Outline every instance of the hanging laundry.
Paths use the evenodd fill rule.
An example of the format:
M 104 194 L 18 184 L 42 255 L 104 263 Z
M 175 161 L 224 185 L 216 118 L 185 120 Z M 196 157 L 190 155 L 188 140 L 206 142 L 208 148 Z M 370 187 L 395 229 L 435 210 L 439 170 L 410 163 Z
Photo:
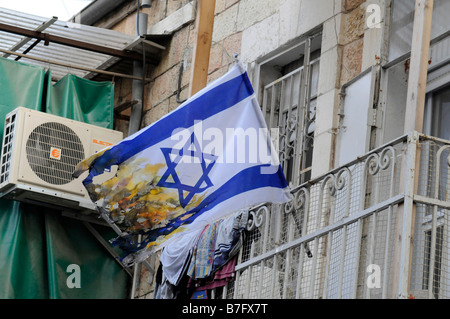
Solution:
M 225 286 L 235 275 L 235 268 L 237 261 L 237 256 L 232 257 L 225 265 L 213 274 L 213 278 L 193 279 L 191 278 L 188 282 L 188 288 L 195 292 L 197 291 L 208 290 Z
M 242 210 L 227 218 L 218 226 L 217 235 L 215 246 L 213 266 L 213 271 L 215 271 L 229 261 L 238 251 L 242 245 L 245 227 L 246 227 L 248 220 L 248 210 Z
M 216 237 L 216 231 L 222 220 L 219 220 L 205 227 L 199 238 L 195 247 L 193 253 L 190 265 L 187 274 L 192 278 L 206 278 L 210 273 L 212 269 L 214 256 Z
M 214 281 L 219 281 L 224 280 L 228 281 L 235 276 L 235 267 L 237 263 L 237 255 L 236 255 L 230 259 L 224 266 L 214 273 Z
M 189 277 L 185 276 L 182 276 L 179 281 L 178 285 L 174 285 L 170 283 L 165 274 L 163 270 L 162 264 L 160 262 L 155 278 L 155 286 L 153 298 L 156 299 L 188 299 L 188 292 L 186 288 L 188 283 Z
M 167 279 L 164 274 L 162 269 L 162 265 L 160 264 L 157 271 L 155 283 L 154 298 L 155 299 L 174 299 L 175 297 L 174 286 L 167 281 Z
M 160 261 L 162 265 L 162 268 L 167 279 L 170 283 L 177 286 L 182 276 L 186 271 L 191 259 L 195 245 L 196 245 L 202 230 L 200 230 L 188 233 L 184 235 L 178 240 L 172 242 L 165 247 L 161 254 Z
M 208 225 L 201 230 L 194 232 L 187 233 L 166 245 L 162 252 L 156 281 L 155 298 L 168 299 L 175 299 L 183 288 L 193 298 L 205 297 L 211 289 L 223 287 L 234 277 L 237 260 L 237 253 L 242 246 L 249 214 L 248 210 L 241 210 L 226 218 L 217 221 Z M 180 284 L 183 278 L 187 280 Z
M 191 298 L 192 299 L 208 299 L 207 292 L 206 290 L 200 290 L 202 291 L 198 291 L 194 292 Z

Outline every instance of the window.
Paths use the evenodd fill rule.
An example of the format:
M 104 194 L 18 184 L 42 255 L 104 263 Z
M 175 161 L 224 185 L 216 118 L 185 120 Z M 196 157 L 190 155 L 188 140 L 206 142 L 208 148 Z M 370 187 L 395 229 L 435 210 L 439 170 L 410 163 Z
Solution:
M 406 99 L 410 66 L 410 57 L 414 10 L 414 1 L 402 0 L 394 0 L 391 12 L 389 28 L 389 35 L 387 51 L 387 60 L 383 67 L 379 106 L 383 112 L 384 120 L 381 134 L 378 138 L 378 146 L 386 143 L 399 136 L 403 135 Z M 450 8 L 450 1 L 444 0 L 436 0 L 434 4 L 432 25 L 427 83 L 428 100 L 436 105 L 439 98 L 448 100 L 448 96 L 442 88 L 450 83 L 450 20 L 444 15 Z M 424 133 L 435 136 L 444 132 L 436 131 L 437 122 L 431 123 L 432 117 L 427 117 L 425 123 L 428 127 L 424 126 Z M 430 103 L 427 115 L 431 115 L 432 108 Z M 431 131 L 425 131 L 431 128 L 431 124 L 436 127 Z M 434 111 L 433 116 L 438 119 L 438 113 Z M 445 112 L 446 105 L 442 105 L 442 112 Z M 447 131 L 445 138 L 450 138 Z
M 448 140 L 450 140 L 450 85 L 449 85 L 434 91 L 429 92 L 426 97 L 426 101 L 424 113 L 424 117 L 423 132 L 428 135 Z M 426 195 L 432 197 L 437 196 L 438 199 L 444 200 L 448 199 L 449 184 L 448 179 L 450 171 L 446 160 L 450 153 L 448 149 L 444 149 L 440 155 L 440 164 L 437 168 L 437 161 L 438 149 L 443 146 L 440 144 L 434 144 L 430 142 L 430 146 L 424 150 L 431 153 L 428 157 L 429 161 L 428 165 L 429 169 L 427 180 L 428 180 L 427 191 Z M 434 194 L 434 187 L 435 183 L 439 183 L 438 188 L 438 194 Z M 436 170 L 439 174 L 439 180 L 436 180 Z
M 278 144 L 280 162 L 288 182 L 292 186 L 296 186 L 308 180 L 310 176 L 314 135 L 315 113 L 320 56 L 320 50 L 321 36 L 315 35 L 268 59 L 259 64 L 259 70 L 258 94 L 267 125 L 271 129 L 278 128 Z
M 388 60 L 392 61 L 409 52 L 411 48 L 413 29 L 415 1 L 407 0 L 393 0 L 389 31 L 389 43 Z M 434 0 L 433 11 L 433 17 L 431 29 L 431 38 L 434 39 L 444 36 L 450 30 L 450 21 L 448 18 L 448 13 L 450 9 L 450 2 L 447 0 Z
M 425 134 L 430 135 L 448 140 L 450 140 L 450 85 L 441 89 L 428 93 L 426 101 L 425 109 L 424 124 L 424 130 Z

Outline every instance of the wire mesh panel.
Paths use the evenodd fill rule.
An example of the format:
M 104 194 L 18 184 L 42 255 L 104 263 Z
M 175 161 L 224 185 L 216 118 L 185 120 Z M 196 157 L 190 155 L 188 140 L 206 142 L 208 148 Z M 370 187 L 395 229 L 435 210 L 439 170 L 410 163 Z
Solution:
M 385 145 L 346 165 L 299 186 L 293 190 L 294 200 L 284 205 L 262 205 L 251 209 L 245 242 L 238 258 L 235 277 L 223 290 L 222 298 L 428 298 L 450 298 L 450 238 L 449 233 L 450 193 L 450 141 L 412 133 Z
M 424 298 L 429 299 L 450 297 L 448 265 L 449 247 L 449 238 L 445 231 L 448 221 L 448 209 L 440 208 L 436 209 L 432 205 L 418 204 L 416 210 L 415 236 L 411 276 L 411 293 L 416 298 Z
M 223 298 L 387 298 L 391 292 L 392 261 L 394 254 L 393 240 L 395 236 L 396 220 L 398 204 L 402 197 L 399 193 L 399 169 L 405 144 L 404 140 L 400 139 L 394 143 L 374 151 L 326 175 L 302 185 L 293 190 L 294 201 L 283 205 L 261 205 L 251 210 L 244 244 L 240 252 L 234 280 L 228 284 L 223 293 Z
M 425 298 L 429 299 L 440 298 L 450 298 L 449 253 L 449 226 L 450 193 L 450 142 L 436 138 L 422 137 L 420 145 L 420 164 L 418 190 L 419 197 L 417 197 L 412 263 L 411 268 L 411 294 L 416 298 Z
M 283 67 L 283 74 L 275 78 L 274 81 L 264 86 L 262 101 L 262 111 L 269 128 L 279 129 L 277 143 L 279 151 L 280 164 L 289 183 L 296 186 L 306 181 L 310 177 L 315 121 L 315 108 L 317 97 L 317 87 L 320 61 L 319 57 L 312 59 L 311 42 L 315 36 L 307 39 L 302 44 L 304 51 L 299 60 L 294 61 Z

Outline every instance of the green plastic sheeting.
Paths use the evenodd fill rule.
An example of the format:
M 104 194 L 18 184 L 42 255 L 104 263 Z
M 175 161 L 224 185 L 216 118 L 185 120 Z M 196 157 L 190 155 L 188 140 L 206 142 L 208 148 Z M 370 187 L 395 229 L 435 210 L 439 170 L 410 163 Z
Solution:
M 46 259 L 45 251 L 44 224 L 42 216 L 35 212 L 36 208 L 16 202 L 0 199 L 0 298 L 44 298 L 48 296 Z M 3 125 L 6 114 L 19 105 L 41 111 L 45 84 L 47 80 L 44 69 L 0 58 L 0 137 L 3 138 Z
M 22 63 L 0 58 L 0 111 L 1 129 L 0 135 L 3 136 L 3 125 L 6 114 L 18 106 L 26 107 L 37 110 L 42 110 L 44 92 L 43 88 L 46 87 L 48 79 L 45 70 L 39 67 L 29 65 Z
M 89 231 L 81 221 L 61 216 L 60 212 L 38 206 L 0 199 L 0 299 L 42 299 L 75 298 L 79 299 L 110 298 L 126 298 L 129 276 Z M 113 128 L 113 83 L 105 82 L 99 83 L 68 75 L 53 86 L 50 81 L 50 75 L 42 68 L 0 58 L 0 137 L 3 138 L 3 125 L 6 114 L 18 106 L 22 106 L 38 110 L 45 110 L 50 113 L 108 128 Z M 110 228 L 96 225 L 95 228 L 106 240 L 116 236 Z M 69 265 L 79 265 L 79 277 L 80 289 L 73 285 L 75 271 Z
M 67 74 L 55 84 L 49 88 L 50 96 L 47 100 L 46 107 L 47 112 L 56 115 L 75 120 L 93 124 L 111 129 L 113 128 L 114 85 L 110 82 L 96 82 L 81 78 L 71 74 Z
M 48 298 L 48 287 L 46 257 L 46 248 L 44 226 L 44 219 L 41 211 L 36 211 L 36 207 L 21 203 L 4 200 L 0 200 L 0 298 L 4 299 L 7 298 Z
M 80 222 L 76 222 L 72 219 L 62 217 L 56 212 L 50 216 L 49 213 L 46 215 L 45 222 L 48 269 L 49 297 L 53 299 L 71 299 L 75 298 L 80 299 L 91 298 L 126 298 L 126 274 L 113 258 L 108 254 L 104 247 L 98 244 L 86 227 Z M 76 280 L 72 280 L 71 274 L 75 274 L 74 270 L 67 272 L 68 267 L 72 264 L 79 265 L 80 281 L 79 279 L 80 288 L 68 288 L 67 281 L 71 284 L 76 283 Z

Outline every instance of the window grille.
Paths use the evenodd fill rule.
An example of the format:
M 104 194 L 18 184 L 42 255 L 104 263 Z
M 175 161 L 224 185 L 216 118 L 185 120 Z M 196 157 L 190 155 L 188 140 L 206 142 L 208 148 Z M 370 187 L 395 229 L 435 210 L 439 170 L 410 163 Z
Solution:
M 310 179 L 315 122 L 315 114 L 320 57 L 320 48 L 313 48 L 312 43 L 314 36 L 305 40 L 299 47 L 298 59 L 292 60 L 280 67 L 277 63 L 272 63 L 270 82 L 263 87 L 262 96 L 262 110 L 269 129 L 278 129 L 278 144 L 280 162 L 288 182 L 292 186 L 296 186 Z M 286 55 L 293 53 L 289 51 Z

